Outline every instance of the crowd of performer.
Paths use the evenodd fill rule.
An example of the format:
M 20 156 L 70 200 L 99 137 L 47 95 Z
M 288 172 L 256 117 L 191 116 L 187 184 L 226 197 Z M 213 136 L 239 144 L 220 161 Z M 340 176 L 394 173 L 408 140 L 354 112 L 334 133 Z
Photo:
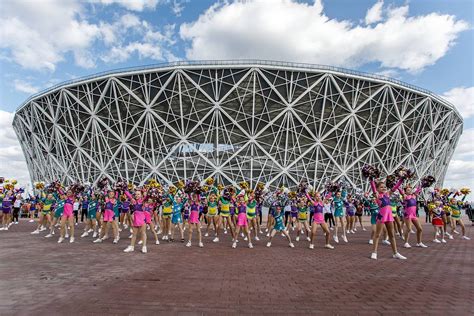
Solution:
M 324 247 L 332 250 L 339 242 L 348 243 L 357 230 L 366 231 L 361 217 L 365 214 L 370 216 L 371 230 L 369 242 L 372 248 L 371 259 L 377 259 L 379 240 L 392 248 L 393 258 L 406 259 L 398 250 L 396 236 L 402 240 L 403 248 L 412 248 L 410 234 L 416 233 L 414 245 L 420 248 L 428 247 L 423 241 L 423 230 L 418 218 L 419 195 L 434 184 L 435 178 L 427 176 L 415 184 L 410 182 L 413 174 L 409 169 L 401 167 L 394 174 L 381 179 L 379 169 L 366 165 L 361 172 L 369 181 L 371 190 L 367 192 L 360 191 L 343 182 L 328 182 L 322 192 L 316 191 L 307 181 L 302 181 L 294 191 L 281 187 L 272 192 L 262 183 L 257 183 L 253 189 L 244 180 L 236 186 L 217 184 L 212 177 L 203 181 L 181 180 L 173 185 L 161 184 L 152 178 L 139 187 L 121 180 L 113 181 L 107 178 L 100 179 L 95 186 L 76 183 L 66 187 L 56 180 L 46 185 L 42 182 L 35 183 L 36 195 L 23 200 L 21 191 L 14 189 L 14 183 L 4 183 L 4 179 L 0 178 L 1 230 L 7 231 L 13 225 L 18 224 L 18 214 L 22 211 L 30 215 L 30 222 L 38 213 L 37 227 L 31 234 L 52 238 L 58 235 L 57 243 L 74 242 L 78 236 L 83 239 L 91 238 L 92 243 L 110 242 L 117 244 L 122 235 L 128 236 L 130 243 L 124 252 L 133 252 L 138 244 L 144 254 L 148 251 L 148 235 L 154 243 L 179 241 L 190 247 L 195 244 L 204 248 L 204 237 L 212 236 L 212 243 L 224 242 L 235 249 L 239 243 L 245 243 L 252 249 L 255 243 L 265 238 L 267 247 L 272 247 L 273 237 L 282 235 L 288 242 L 289 247 L 295 247 L 295 241 L 314 250 L 318 228 L 322 231 Z M 430 189 L 429 198 L 425 203 L 428 217 L 435 229 L 433 236 L 428 238 L 434 243 L 444 243 L 458 235 L 460 239 L 469 240 L 462 218 L 462 210 L 466 209 L 472 218 L 470 205 L 465 199 L 471 190 L 465 188 L 458 190 Z M 83 231 L 76 233 L 75 227 L 79 221 L 79 215 L 86 224 Z M 264 207 L 269 209 L 264 226 L 262 211 Z

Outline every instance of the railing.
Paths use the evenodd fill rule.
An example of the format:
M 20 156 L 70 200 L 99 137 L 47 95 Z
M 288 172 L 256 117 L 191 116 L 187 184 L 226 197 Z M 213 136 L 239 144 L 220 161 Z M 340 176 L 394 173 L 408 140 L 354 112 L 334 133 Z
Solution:
M 189 61 L 181 61 L 167 62 L 141 66 L 127 67 L 101 72 L 95 74 L 69 80 L 57 84 L 32 95 L 17 108 L 17 112 L 32 100 L 40 96 L 59 88 L 76 83 L 79 83 L 96 78 L 117 74 L 164 68 L 188 66 L 214 66 L 218 65 L 235 66 L 247 66 L 251 65 L 270 66 L 287 67 L 314 70 L 332 71 L 352 75 L 360 76 L 373 79 L 386 81 L 404 87 L 421 92 L 434 98 L 440 102 L 449 105 L 461 118 L 461 116 L 454 105 L 428 90 L 386 76 L 338 67 L 323 65 L 304 63 L 251 59 L 245 59 L 241 60 L 211 60 Z

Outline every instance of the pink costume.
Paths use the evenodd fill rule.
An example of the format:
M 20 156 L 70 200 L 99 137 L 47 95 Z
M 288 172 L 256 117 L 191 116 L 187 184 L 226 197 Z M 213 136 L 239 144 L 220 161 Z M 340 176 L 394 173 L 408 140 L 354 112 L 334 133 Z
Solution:
M 314 206 L 314 212 L 313 219 L 314 223 L 321 224 L 325 223 L 324 218 L 323 212 L 324 206 L 322 201 L 316 201 L 311 198 L 309 194 L 306 194 L 306 195 L 309 200 Z
M 421 186 L 418 186 L 416 190 L 411 194 L 405 195 L 403 190 L 399 188 L 399 192 L 403 195 L 404 195 L 404 218 L 409 220 L 416 219 L 417 219 L 416 213 L 417 207 L 417 196 L 421 190 Z
M 140 227 L 146 224 L 145 212 L 143 210 L 143 204 L 144 198 L 137 200 L 127 191 L 125 191 L 125 195 L 129 198 L 131 202 L 134 206 L 133 219 L 133 226 L 136 227 Z
M 379 212 L 377 216 L 377 223 L 382 223 L 393 222 L 394 220 L 392 213 L 390 197 L 389 193 L 380 193 L 377 191 L 375 182 L 372 180 L 370 184 L 373 192 L 377 199 L 377 203 L 379 206 Z M 392 189 L 392 192 L 397 190 L 403 182 L 403 179 L 399 179 L 399 180 Z

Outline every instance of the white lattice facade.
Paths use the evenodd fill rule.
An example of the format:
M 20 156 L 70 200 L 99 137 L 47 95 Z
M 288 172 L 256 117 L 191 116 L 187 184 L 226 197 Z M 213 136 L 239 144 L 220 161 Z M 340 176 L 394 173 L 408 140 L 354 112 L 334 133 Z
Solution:
M 283 185 L 292 187 L 305 178 L 321 189 L 326 181 L 344 178 L 356 187 L 367 187 L 359 171 L 364 164 L 376 164 L 386 175 L 402 165 L 415 169 L 417 178 L 431 174 L 441 183 L 462 130 L 462 118 L 453 106 L 432 94 L 387 79 L 307 65 L 255 62 L 185 63 L 181 62 L 147 69 L 111 73 L 62 85 L 31 98 L 17 111 L 13 124 L 24 151 L 32 181 L 47 181 L 59 179 L 67 183 L 77 180 L 92 182 L 105 175 L 114 180 L 120 177 L 140 185 L 150 177 L 169 183 L 185 178 L 203 179 L 212 175 L 224 183 L 236 183 L 245 179 L 253 185 L 259 180 L 273 187 Z

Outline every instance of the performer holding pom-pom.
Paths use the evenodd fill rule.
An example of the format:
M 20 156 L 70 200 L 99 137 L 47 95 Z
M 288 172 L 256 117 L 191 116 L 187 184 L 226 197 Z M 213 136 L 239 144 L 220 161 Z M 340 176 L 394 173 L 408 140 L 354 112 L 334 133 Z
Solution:
M 362 172 L 364 176 L 369 176 L 371 187 L 376 198 L 380 208 L 377 217 L 376 231 L 373 251 L 371 257 L 373 259 L 377 259 L 377 253 L 380 236 L 384 226 L 387 228 L 387 232 L 390 240 L 393 253 L 393 258 L 400 259 L 407 259 L 398 252 L 394 235 L 393 218 L 390 201 L 390 195 L 397 190 L 403 181 L 402 177 L 391 190 L 387 190 L 385 182 L 381 181 L 376 184 L 374 180 L 376 176 L 381 174 L 375 167 L 369 166 L 365 166 Z
M 266 245 L 267 247 L 271 247 L 273 237 L 278 233 L 282 233 L 288 240 L 289 244 L 289 247 L 294 248 L 294 245 L 291 240 L 288 230 L 285 229 L 285 227 L 283 219 L 284 214 L 282 210 L 282 206 L 278 203 L 274 204 L 275 210 L 275 214 L 274 218 L 275 222 L 273 227 L 270 232 L 269 240 Z

